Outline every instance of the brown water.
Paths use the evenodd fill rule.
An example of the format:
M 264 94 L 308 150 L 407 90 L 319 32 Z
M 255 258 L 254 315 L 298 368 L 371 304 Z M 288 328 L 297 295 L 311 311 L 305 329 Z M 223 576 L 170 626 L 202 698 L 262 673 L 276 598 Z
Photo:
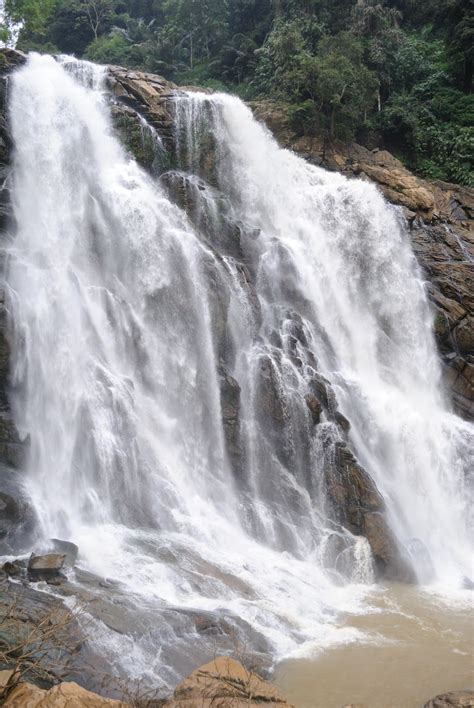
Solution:
M 376 591 L 370 602 L 377 611 L 361 616 L 347 615 L 341 626 L 361 631 L 367 635 L 367 641 L 360 641 L 331 648 L 309 659 L 294 659 L 283 662 L 278 668 L 274 681 L 297 708 L 340 708 L 346 704 L 360 703 L 369 708 L 420 708 L 429 699 L 442 692 L 474 688 L 474 638 L 473 593 L 464 592 L 449 601 L 433 594 L 423 592 L 416 588 L 393 585 L 384 592 Z

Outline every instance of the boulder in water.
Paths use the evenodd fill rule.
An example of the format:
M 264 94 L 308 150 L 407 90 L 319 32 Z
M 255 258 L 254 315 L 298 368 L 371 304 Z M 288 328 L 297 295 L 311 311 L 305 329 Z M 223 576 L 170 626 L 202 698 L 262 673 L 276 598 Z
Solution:
M 31 581 L 36 582 L 43 580 L 48 582 L 52 580 L 59 580 L 63 577 L 60 571 L 63 569 L 66 559 L 66 554 L 54 553 L 48 553 L 50 554 L 38 555 L 31 554 L 28 564 L 28 576 Z
M 73 567 L 77 559 L 78 554 L 79 550 L 78 546 L 72 542 L 53 538 L 50 540 L 54 550 L 57 553 L 66 555 L 65 565 Z
M 25 574 L 25 567 L 19 559 L 14 561 L 8 561 L 3 564 L 2 569 L 5 574 L 9 577 L 17 577 L 21 576 Z

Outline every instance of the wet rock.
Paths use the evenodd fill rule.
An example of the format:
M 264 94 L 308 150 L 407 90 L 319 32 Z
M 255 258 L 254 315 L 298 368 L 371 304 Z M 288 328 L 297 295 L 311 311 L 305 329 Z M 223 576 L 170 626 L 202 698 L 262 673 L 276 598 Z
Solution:
M 324 566 L 330 573 L 334 583 L 339 583 L 353 580 L 356 544 L 357 538 L 341 531 L 340 533 L 332 533 L 326 540 L 323 547 L 322 560 Z
M 367 539 L 371 547 L 375 562 L 379 575 L 390 580 L 395 580 L 410 583 L 416 582 L 416 576 L 408 560 L 402 553 L 399 548 L 396 540 L 384 516 L 379 512 L 369 512 L 364 514 L 363 521 L 363 534 Z
M 24 463 L 28 445 L 28 440 L 21 440 L 13 420 L 9 402 L 9 381 L 10 365 L 9 322 L 5 291 L 0 288 L 0 461 L 17 468 L 21 467 Z
M 3 564 L 2 569 L 5 574 L 9 577 L 14 577 L 26 576 L 26 565 L 18 560 L 13 561 L 8 561 Z
M 313 424 L 315 425 L 319 424 L 322 412 L 322 406 L 316 396 L 312 394 L 305 395 L 306 404 L 311 413 Z
M 235 265 L 241 288 L 245 294 L 253 316 L 252 328 L 252 332 L 254 336 L 258 333 L 262 320 L 261 304 L 257 292 L 253 278 L 248 267 L 241 263 L 235 261 Z
M 172 96 L 177 87 L 172 83 L 159 76 L 138 71 L 130 70 L 120 67 L 110 66 L 108 77 L 109 87 L 120 103 L 130 107 L 142 114 L 158 131 L 162 139 L 167 143 L 173 141 L 173 129 L 172 125 L 173 115 L 173 107 Z
M 29 439 L 21 440 L 13 420 L 9 407 L 0 411 L 0 461 L 17 468 L 21 468 L 24 464 L 29 443 Z
M 285 406 L 279 373 L 274 362 L 270 356 L 262 356 L 259 365 L 259 383 L 257 400 L 262 413 L 280 427 L 284 424 L 286 416 Z
M 230 293 L 217 267 L 214 259 L 210 258 L 204 264 L 204 271 L 206 276 L 207 288 L 212 325 L 212 331 L 214 346 L 218 360 L 227 361 L 229 354 L 228 321 L 228 315 L 230 299 Z
M 0 615 L 3 619 L 0 635 L 3 653 L 26 643 L 31 654 L 30 658 L 34 661 L 38 643 L 42 644 L 40 659 L 42 668 L 36 675 L 47 684 L 51 685 L 54 676 L 65 679 L 76 678 L 81 681 L 85 667 L 92 660 L 76 615 L 71 613 L 58 599 L 49 594 L 35 590 L 32 586 L 22 583 L 4 580 L 0 583 Z M 51 632 L 51 626 L 57 627 L 57 631 Z M 62 660 L 58 660 L 58 650 Z
M 28 577 L 30 581 L 37 582 L 43 580 L 57 582 L 62 579 L 61 569 L 63 569 L 66 559 L 66 555 L 58 553 L 51 553 L 42 555 L 31 555 L 28 564 Z
M 474 691 L 457 691 L 455 692 L 441 694 L 427 702 L 424 706 L 424 708 L 474 708 Z
M 73 567 L 76 561 L 79 551 L 79 549 L 77 545 L 69 541 L 59 540 L 61 539 L 51 538 L 50 542 L 55 552 L 61 554 L 65 554 L 65 565 Z
M 199 634 L 208 635 L 225 635 L 230 636 L 232 632 L 232 628 L 224 619 L 217 617 L 211 613 L 197 615 L 195 618 L 195 624 L 196 630 Z
M 13 482 L 8 469 L 4 468 L 0 471 L 4 474 L 1 485 L 4 491 L 0 491 L 0 554 L 7 554 L 21 552 L 30 543 L 34 532 L 36 518 L 33 510 L 23 495 L 19 485 Z
M 337 409 L 336 397 L 329 381 L 319 374 L 315 374 L 310 383 L 310 389 L 311 391 L 321 404 L 324 409 L 332 416 Z
M 337 410 L 334 416 L 336 422 L 339 426 L 344 432 L 348 432 L 349 431 L 351 426 L 349 421 L 343 414 L 338 411 Z
M 222 364 L 219 368 L 219 375 L 222 417 L 227 450 L 229 457 L 235 472 L 240 473 L 242 466 L 242 451 L 240 431 L 240 397 L 241 391 L 240 386 L 236 379 L 231 376 Z
M 2 48 L 0 56 L 0 69 L 2 72 L 9 71 L 13 68 L 20 66 L 25 63 L 27 59 L 27 55 L 21 51 L 10 48 Z
M 454 354 L 445 359 L 444 375 L 446 383 L 451 389 L 454 407 L 459 414 L 469 420 L 474 420 L 474 355 L 467 358 Z
M 16 528 L 22 519 L 22 511 L 21 506 L 16 499 L 6 493 L 0 492 L 0 537 L 4 538 L 9 534 L 11 525 Z
M 282 708 L 290 705 L 275 687 L 261 679 L 256 672 L 247 669 L 239 662 L 229 657 L 218 657 L 195 671 L 177 687 L 172 698 L 164 703 L 165 708 L 210 708 L 215 705 L 224 708 L 243 708 L 249 706 L 269 705 L 273 708 Z
M 267 446 L 267 450 L 271 450 L 271 454 L 275 454 L 282 464 L 289 468 L 294 462 L 294 456 L 295 452 L 293 423 L 290 409 L 291 405 L 286 396 L 285 388 L 282 383 L 281 361 L 279 351 L 271 354 L 264 354 L 259 358 L 257 374 L 257 384 L 255 390 L 255 409 L 259 424 L 260 430 Z M 301 424 L 305 420 L 302 415 Z
M 458 351 L 462 354 L 469 354 L 474 352 L 474 315 L 469 314 L 459 322 L 453 330 L 453 335 Z
M 326 466 L 325 477 L 327 498 L 332 508 L 333 518 L 340 523 L 353 534 L 365 536 L 369 542 L 379 576 L 406 582 L 414 582 L 416 578 L 409 562 L 401 552 L 384 516 L 385 506 L 383 499 L 371 477 L 357 461 L 345 443 L 340 442 L 335 444 L 335 455 L 333 463 Z

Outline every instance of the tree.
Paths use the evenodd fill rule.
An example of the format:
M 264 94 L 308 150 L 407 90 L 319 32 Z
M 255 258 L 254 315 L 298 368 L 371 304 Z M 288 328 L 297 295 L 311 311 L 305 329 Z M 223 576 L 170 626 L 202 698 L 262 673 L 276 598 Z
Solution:
M 95 39 L 97 40 L 98 36 L 106 32 L 110 27 L 112 15 L 112 5 L 110 0 L 82 0 L 82 4 L 92 30 Z
M 62 52 L 74 54 L 79 56 L 83 55 L 87 46 L 94 38 L 94 34 L 91 26 L 83 3 L 77 0 L 63 0 L 58 6 L 51 19 L 48 35 L 50 39 Z
M 347 125 L 355 125 L 363 119 L 374 105 L 379 84 L 375 74 L 364 65 L 363 58 L 363 48 L 360 42 L 349 32 L 341 32 L 331 37 L 325 37 L 319 42 L 316 69 L 316 85 L 315 89 L 317 98 L 320 102 L 320 107 L 329 117 L 330 124 L 329 129 L 331 137 L 335 137 L 337 120 L 341 119 Z
M 178 58 L 187 61 L 189 68 L 193 69 L 197 61 L 204 59 L 209 60 L 216 47 L 221 47 L 226 34 L 228 13 L 228 5 L 226 0 L 165 0 L 163 7 L 166 22 L 162 32 L 174 41 L 174 50 Z
M 446 43 L 451 60 L 458 69 L 462 75 L 462 86 L 465 93 L 471 93 L 473 85 L 474 53 L 474 0 L 448 0 L 445 6 L 438 16 L 438 25 L 442 24 L 446 30 Z
M 256 71 L 255 84 L 262 92 L 266 92 L 270 89 L 279 97 L 287 101 L 298 101 L 314 98 L 315 84 L 315 58 L 310 49 L 310 42 L 308 35 L 314 40 L 315 36 L 321 37 L 322 30 L 314 21 L 309 25 L 302 17 L 291 21 L 277 20 L 274 24 L 271 32 L 262 48 L 257 52 L 258 62 Z
M 358 0 L 352 10 L 352 28 L 355 33 L 363 36 L 372 37 L 379 36 L 387 30 L 398 26 L 402 16 L 400 11 L 395 8 L 386 6 L 384 0 Z
M 52 14 L 56 4 L 56 0 L 5 0 L 4 5 L 5 28 L 8 34 L 13 24 L 21 24 L 26 31 L 32 34 L 45 35 L 48 21 Z

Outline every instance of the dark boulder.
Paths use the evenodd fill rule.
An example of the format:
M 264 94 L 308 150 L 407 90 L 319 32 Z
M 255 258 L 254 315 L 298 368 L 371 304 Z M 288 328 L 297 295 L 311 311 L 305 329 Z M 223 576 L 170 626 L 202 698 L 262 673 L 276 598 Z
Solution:
M 26 564 L 19 560 L 13 561 L 8 561 L 3 564 L 2 569 L 6 576 L 11 577 L 17 578 L 26 576 Z
M 64 577 L 61 572 L 65 564 L 66 558 L 66 554 L 50 553 L 49 554 L 39 555 L 32 554 L 28 563 L 28 579 L 32 582 L 46 581 L 47 582 L 60 582 Z

